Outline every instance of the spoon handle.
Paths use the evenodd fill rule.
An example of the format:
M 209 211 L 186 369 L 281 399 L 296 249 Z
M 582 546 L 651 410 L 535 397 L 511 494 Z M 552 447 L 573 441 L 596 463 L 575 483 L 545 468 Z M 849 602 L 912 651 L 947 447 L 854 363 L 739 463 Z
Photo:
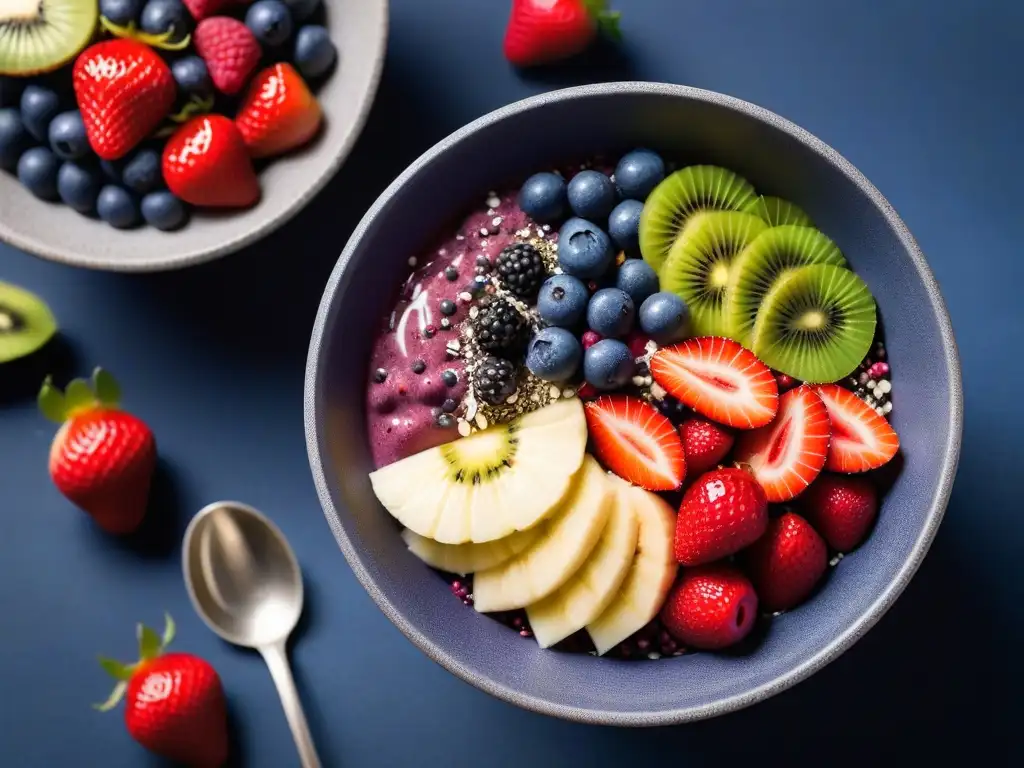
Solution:
M 302 768 L 321 768 L 321 764 L 316 752 L 291 671 L 284 642 L 262 647 L 259 649 L 269 669 L 275 684 L 301 760 Z

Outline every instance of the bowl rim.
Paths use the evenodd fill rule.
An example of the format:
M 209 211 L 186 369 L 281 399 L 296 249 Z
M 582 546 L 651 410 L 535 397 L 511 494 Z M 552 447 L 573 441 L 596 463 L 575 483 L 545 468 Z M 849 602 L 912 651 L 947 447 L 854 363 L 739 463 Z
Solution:
M 355 228 L 327 282 L 312 331 L 304 388 L 304 418 L 308 457 L 321 507 L 352 572 L 385 615 L 429 658 L 471 685 L 500 699 L 526 709 L 580 723 L 619 726 L 653 726 L 683 724 L 746 708 L 792 687 L 828 665 L 860 639 L 889 610 L 919 568 L 943 519 L 958 465 L 962 437 L 963 407 L 961 368 L 952 325 L 935 277 L 915 239 L 889 202 L 867 178 L 834 149 L 801 127 L 758 105 L 717 92 L 674 84 L 637 81 L 625 81 L 564 88 L 529 97 L 492 111 L 450 134 L 425 152 L 387 187 Z M 705 704 L 650 712 L 623 712 L 559 705 L 495 682 L 461 664 L 410 623 L 377 586 L 344 529 L 331 497 L 320 450 L 321 429 L 316 417 L 318 368 L 331 307 L 347 264 L 374 221 L 408 181 L 453 146 L 507 118 L 549 104 L 583 98 L 644 93 L 705 102 L 736 111 L 786 133 L 833 165 L 879 209 L 912 259 L 938 320 L 950 382 L 948 422 L 949 436 L 944 446 L 939 484 L 925 523 L 899 573 L 852 624 L 813 656 L 777 678 L 758 687 Z
M 25 236 L 12 229 L 0 218 L 0 242 L 40 258 L 69 266 L 93 270 L 127 273 L 159 272 L 186 268 L 227 256 L 264 238 L 288 222 L 304 208 L 330 181 L 350 154 L 367 121 L 379 87 L 386 56 L 390 14 L 389 9 L 390 0 L 375 0 L 379 5 L 379 25 L 375 33 L 377 45 L 368 83 L 357 105 L 356 118 L 351 124 L 337 152 L 324 164 L 312 182 L 280 214 L 265 219 L 243 233 L 213 247 L 196 249 L 170 256 L 157 255 L 143 263 L 124 263 L 116 259 L 77 255 L 60 248 L 53 247 L 31 235 Z

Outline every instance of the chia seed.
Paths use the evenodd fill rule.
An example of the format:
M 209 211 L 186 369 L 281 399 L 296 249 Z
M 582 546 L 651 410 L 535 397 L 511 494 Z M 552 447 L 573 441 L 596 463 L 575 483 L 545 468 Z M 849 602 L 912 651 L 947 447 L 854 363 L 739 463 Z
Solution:
M 379 368 L 375 370 L 373 378 L 376 383 L 381 383 L 385 382 L 388 376 L 387 370 L 383 368 Z
M 446 386 L 453 387 L 457 385 L 458 381 L 458 375 L 453 369 L 446 369 L 442 374 L 442 380 Z
M 444 274 L 448 281 L 453 282 L 457 280 L 459 276 L 458 271 L 452 266 L 448 266 L 445 270 Z
M 422 360 L 416 360 L 412 365 L 412 372 L 418 375 L 423 373 L 426 369 L 426 363 Z
M 442 315 L 449 317 L 455 314 L 457 310 L 457 308 L 454 302 L 448 299 L 443 299 L 439 305 L 439 309 Z
M 479 255 L 476 259 L 476 266 L 481 268 L 488 269 L 492 266 L 489 258 L 485 255 Z
M 458 405 L 456 401 L 451 398 L 447 398 L 443 403 L 441 407 L 444 413 L 452 413 L 456 410 Z

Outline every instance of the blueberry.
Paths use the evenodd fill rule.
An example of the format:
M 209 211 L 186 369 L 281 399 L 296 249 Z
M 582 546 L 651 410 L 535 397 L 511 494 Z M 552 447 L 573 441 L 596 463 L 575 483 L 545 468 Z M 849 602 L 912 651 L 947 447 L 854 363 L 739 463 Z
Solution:
M 187 95 L 206 96 L 212 92 L 212 84 L 206 64 L 199 56 L 192 55 L 175 60 L 171 65 L 172 74 L 180 90 Z
M 153 149 L 146 148 L 138 151 L 124 164 L 121 175 L 124 186 L 130 190 L 140 195 L 144 195 L 155 190 L 163 185 L 162 166 L 162 154 Z
M 293 23 L 291 14 L 287 6 L 279 0 L 259 0 L 250 6 L 245 16 L 245 22 L 254 35 L 261 44 L 272 47 L 281 45 L 291 36 L 293 29 Z
M 178 38 L 183 37 L 190 28 L 191 15 L 180 0 L 148 0 L 142 10 L 140 26 L 144 32 L 157 35 L 172 31 L 172 36 Z
M 337 50 L 325 27 L 318 25 L 307 25 L 300 28 L 296 37 L 293 59 L 303 77 L 309 79 L 317 78 L 325 74 L 334 63 L 337 57 Z
M 624 200 L 615 207 L 609 217 L 609 235 L 619 249 L 634 254 L 639 252 L 639 229 L 640 217 L 643 210 L 643 203 L 635 200 Z
M 583 359 L 584 376 L 587 382 L 598 389 L 607 390 L 621 387 L 629 382 L 635 370 L 635 363 L 632 353 L 623 342 L 612 339 L 603 339 L 586 350 Z
M 90 151 L 90 146 L 82 117 L 78 110 L 60 113 L 51 122 L 48 129 L 49 141 L 50 146 L 56 155 L 65 160 L 76 160 L 85 157 Z
M 574 334 L 562 328 L 550 327 L 540 330 L 531 340 L 528 347 L 525 366 L 539 379 L 558 382 L 566 380 L 574 374 L 579 366 L 582 355 L 582 348 L 579 341 Z
M 638 307 L 650 296 L 659 290 L 659 279 L 657 274 L 651 266 L 641 259 L 627 259 L 619 268 L 616 274 L 616 287 L 627 293 L 634 302 L 634 306 Z
M 98 195 L 103 181 L 100 172 L 89 166 L 72 161 L 67 161 L 60 166 L 57 178 L 57 187 L 60 198 L 67 205 L 82 214 L 94 212 Z
M 48 138 L 48 130 L 50 122 L 60 112 L 60 100 L 58 94 L 52 89 L 38 85 L 30 84 L 23 91 L 20 104 L 23 123 L 31 135 L 41 142 L 46 142 Z
M 569 275 L 554 275 L 546 280 L 541 286 L 537 300 L 537 308 L 540 318 L 550 325 L 569 328 L 578 325 L 585 317 L 589 295 L 587 288 L 580 280 Z
M 666 173 L 665 164 L 661 157 L 652 151 L 644 149 L 636 149 L 622 157 L 615 170 L 615 183 L 622 197 L 626 199 L 645 201 L 649 194 L 665 177 Z
M 19 106 L 24 82 L 23 78 L 8 77 L 0 76 L 0 108 L 16 107 Z
M 102 187 L 97 200 L 97 211 L 101 219 L 116 228 L 123 229 L 132 227 L 138 224 L 140 215 L 138 205 L 135 198 L 126 190 L 111 183 Z
M 17 169 L 17 174 L 20 181 L 32 194 L 41 199 L 54 201 L 58 199 L 57 186 L 57 178 L 60 162 L 50 149 L 45 147 L 33 147 L 24 152 L 18 160 Z
M 187 209 L 184 203 L 170 192 L 166 190 L 159 190 L 145 195 L 141 201 L 141 212 L 143 217 L 148 224 L 160 230 L 167 231 L 178 229 L 186 223 L 188 215 Z
M 585 219 L 598 220 L 603 220 L 608 217 L 616 203 L 616 194 L 615 185 L 608 176 L 603 173 L 592 170 L 584 170 L 572 178 L 568 184 L 567 190 L 568 202 L 575 215 Z
M 629 295 L 624 291 L 617 288 L 605 288 L 597 291 L 591 298 L 587 310 L 587 322 L 590 329 L 606 338 L 616 338 L 624 336 L 631 330 L 635 316 L 635 305 Z
M 518 203 L 523 212 L 539 223 L 550 223 L 562 218 L 566 214 L 567 204 L 566 184 L 562 177 L 554 173 L 543 172 L 535 174 L 527 179 L 521 188 L 518 199 Z
M 120 26 L 127 26 L 129 23 L 138 21 L 141 5 L 141 0 L 100 0 L 99 5 L 100 14 L 113 23 Z
M 642 331 L 659 344 L 670 344 L 681 340 L 686 337 L 689 329 L 689 309 L 683 300 L 672 292 L 659 292 L 650 296 L 641 304 L 639 312 L 639 323 Z
M 293 19 L 299 22 L 303 21 L 309 17 L 317 10 L 321 3 L 321 0 L 284 0 L 284 3 L 288 8 Z
M 16 169 L 19 158 L 32 142 L 30 135 L 23 124 L 19 110 L 15 108 L 0 109 L 0 168 L 11 171 Z
M 122 175 L 125 162 L 124 157 L 117 160 L 108 160 L 104 159 L 100 161 L 100 167 L 104 175 L 111 181 L 120 184 L 122 180 Z
M 564 272 L 585 279 L 600 277 L 614 261 L 614 251 L 609 237 L 599 226 L 581 218 L 574 217 L 565 222 L 559 232 L 558 249 L 559 264 Z

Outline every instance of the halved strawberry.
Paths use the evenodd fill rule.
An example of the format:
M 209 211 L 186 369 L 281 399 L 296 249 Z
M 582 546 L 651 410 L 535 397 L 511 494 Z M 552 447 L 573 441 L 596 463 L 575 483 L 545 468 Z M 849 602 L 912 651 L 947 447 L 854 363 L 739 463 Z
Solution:
M 587 424 L 595 455 L 606 467 L 630 483 L 651 491 L 667 491 L 679 488 L 685 476 L 686 470 L 682 441 L 674 426 L 667 418 L 646 402 L 636 397 L 624 395 L 606 395 L 584 404 Z
M 832 435 L 825 467 L 830 471 L 844 473 L 857 473 L 875 469 L 885 464 L 894 457 L 899 449 L 899 438 L 890 424 L 874 410 L 852 392 L 836 384 L 823 384 L 814 387 L 827 409 L 832 428 Z
M 795 498 L 820 474 L 827 457 L 831 431 L 828 413 L 823 402 L 811 387 L 802 385 L 783 394 L 779 400 L 778 414 L 771 424 L 753 431 L 742 433 L 737 441 L 735 460 L 749 465 L 755 477 L 764 489 L 770 502 L 783 502 Z
M 770 423 L 778 410 L 778 388 L 771 371 L 748 350 L 729 338 L 708 336 L 693 338 L 679 344 L 658 350 L 649 365 L 655 380 L 670 394 L 695 411 L 717 422 L 736 428 L 753 429 Z

